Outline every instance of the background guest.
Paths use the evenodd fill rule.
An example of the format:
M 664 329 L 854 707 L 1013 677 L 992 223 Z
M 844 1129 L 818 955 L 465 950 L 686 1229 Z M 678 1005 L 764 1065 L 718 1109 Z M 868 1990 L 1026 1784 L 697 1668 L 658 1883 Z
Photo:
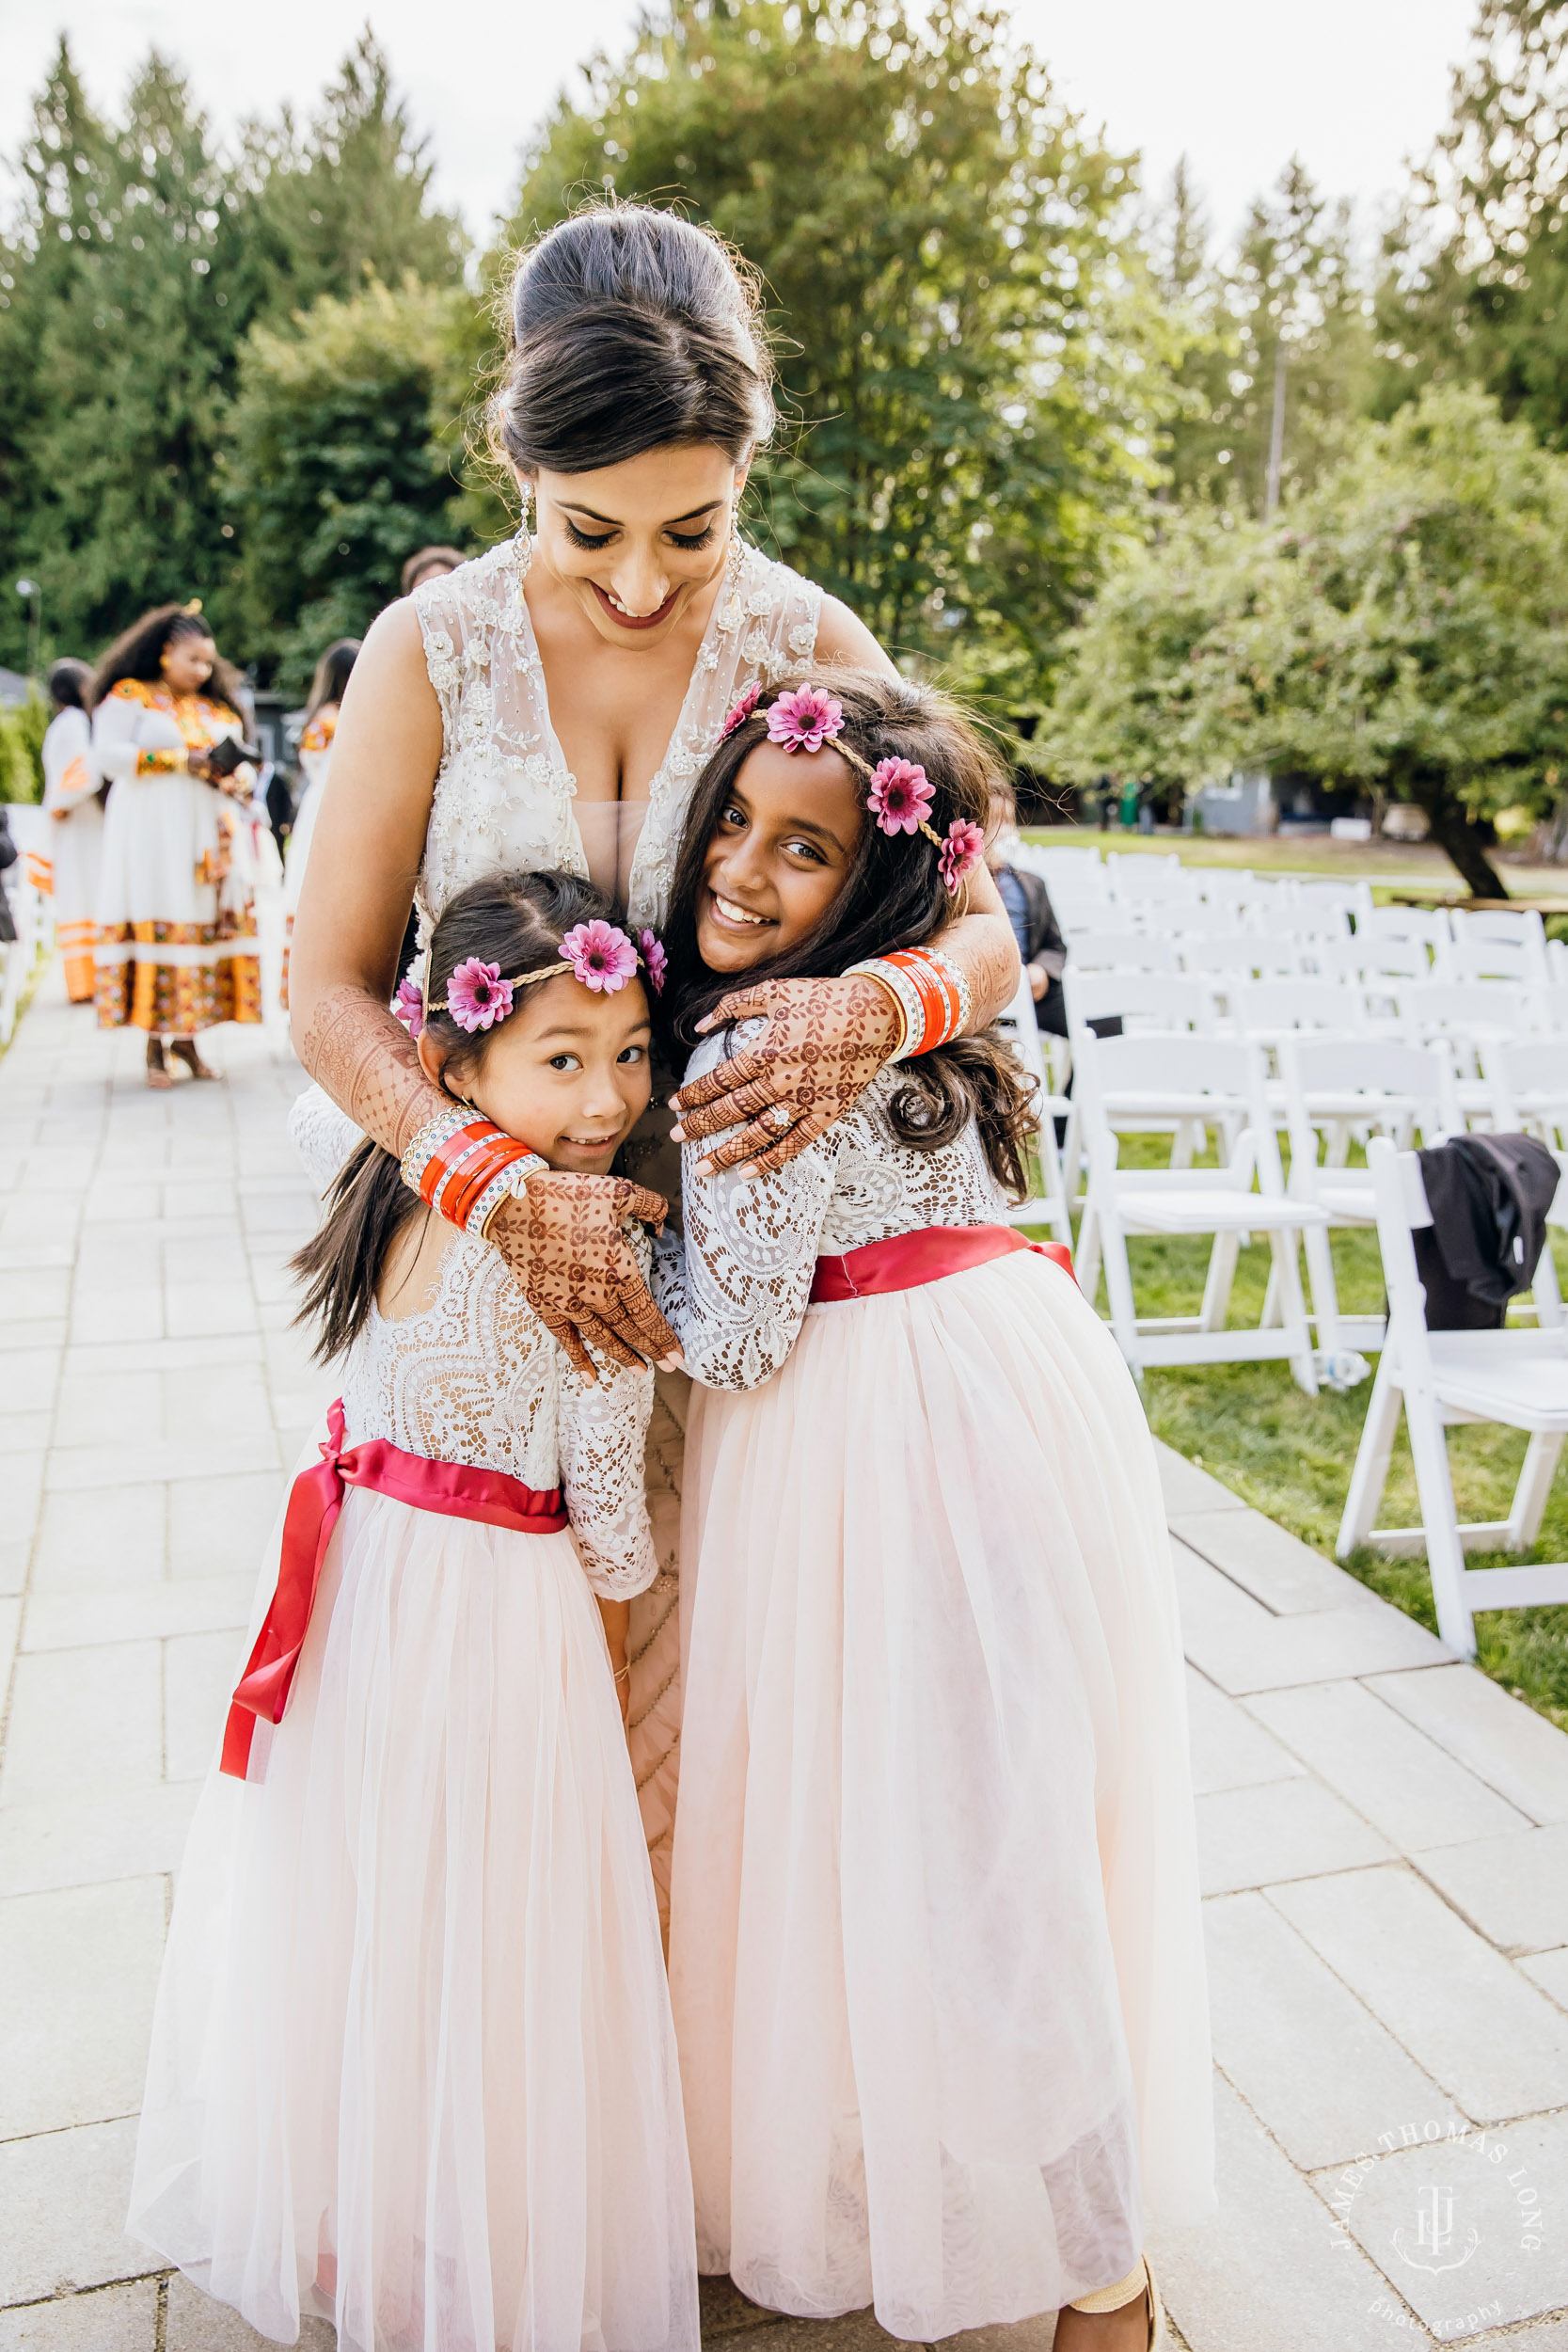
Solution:
M 321 657 L 313 677 L 299 744 L 299 760 L 306 781 L 294 815 L 285 860 L 284 900 L 285 933 L 280 997 L 287 1010 L 289 958 L 295 915 L 321 796 L 325 784 L 341 698 L 360 645 L 358 638 L 343 638 L 334 642 Z
M 225 1021 L 258 1022 L 261 1019 L 259 950 L 254 912 L 256 857 L 254 827 L 239 820 L 238 802 L 248 799 L 255 771 L 243 763 L 230 773 L 210 756 L 218 745 L 243 740 L 241 681 L 218 652 L 198 604 L 163 606 L 144 614 L 105 655 L 92 685 L 92 762 L 111 786 L 104 818 L 95 958 L 99 1025 L 146 1030 L 148 1084 L 170 1087 L 164 1041 L 196 1079 L 214 1076 L 197 1050 L 196 1035 Z
M 416 551 L 405 562 L 401 572 L 401 595 L 404 597 L 424 581 L 446 577 L 469 560 L 462 552 L 449 546 L 429 546 Z
M 53 664 L 46 682 L 55 711 L 40 747 L 45 784 L 43 805 L 54 818 L 51 860 L 56 942 L 62 955 L 68 996 L 72 1003 L 90 1003 L 94 997 L 94 950 L 97 897 L 103 818 L 100 780 L 91 759 L 91 723 L 85 706 L 92 674 L 89 663 L 67 657 Z
M 1058 928 L 1044 881 L 1029 869 L 1012 865 L 1011 853 L 1018 841 L 1016 800 L 1010 784 L 997 783 L 991 790 L 987 858 L 1008 914 L 1034 999 L 1037 1028 L 1064 1037 L 1068 1032 L 1061 976 L 1067 958 L 1066 944 Z

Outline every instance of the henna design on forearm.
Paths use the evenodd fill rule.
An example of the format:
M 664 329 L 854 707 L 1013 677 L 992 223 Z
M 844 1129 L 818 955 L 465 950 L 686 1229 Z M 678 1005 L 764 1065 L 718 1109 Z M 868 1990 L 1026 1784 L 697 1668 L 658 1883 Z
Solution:
M 932 944 L 963 973 L 969 984 L 972 1006 L 971 1027 L 975 1033 L 985 1028 L 1010 1007 L 1019 986 L 1021 965 L 1016 942 L 1006 916 L 988 913 L 964 915 Z
M 421 1073 L 413 1041 L 389 1010 L 365 989 L 345 985 L 324 993 L 315 1006 L 299 1055 L 306 1069 L 359 1127 L 398 1157 L 420 1124 L 451 1104 Z

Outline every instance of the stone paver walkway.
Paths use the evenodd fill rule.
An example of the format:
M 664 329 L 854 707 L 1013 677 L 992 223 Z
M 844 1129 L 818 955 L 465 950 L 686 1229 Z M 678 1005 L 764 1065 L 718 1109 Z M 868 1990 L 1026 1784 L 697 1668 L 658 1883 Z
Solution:
M 315 1203 L 281 1132 L 300 1074 L 280 1037 L 225 1030 L 211 1044 L 228 1083 L 156 1097 L 142 1087 L 139 1039 L 103 1038 L 51 979 L 0 1067 L 0 2352 L 239 2352 L 261 2340 L 148 2259 L 121 2232 L 151 2000 L 182 1833 L 214 1743 L 281 1479 L 326 1392 L 296 1333 L 281 1260 L 311 1226 Z M 1155 2246 L 1173 2319 L 1189 2352 L 1350 2352 L 1435 2342 L 1568 2351 L 1568 1739 L 1193 1467 L 1165 1455 L 1188 1650 L 1213 1982 L 1223 2217 Z M 890 2341 L 863 2315 L 824 2326 L 770 2319 L 716 2283 L 705 2295 L 709 2340 L 772 2352 L 850 2352 Z M 1049 2322 L 968 2338 L 975 2352 L 1046 2352 Z

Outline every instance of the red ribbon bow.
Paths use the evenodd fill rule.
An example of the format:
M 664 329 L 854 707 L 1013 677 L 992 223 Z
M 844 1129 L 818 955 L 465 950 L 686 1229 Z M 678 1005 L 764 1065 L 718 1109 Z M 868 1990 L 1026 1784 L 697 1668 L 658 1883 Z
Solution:
M 328 1438 L 319 1446 L 323 1460 L 296 1476 L 286 1511 L 277 1582 L 264 1621 L 229 1710 L 220 1766 L 223 1772 L 245 1779 L 257 1718 L 277 1724 L 282 1719 L 310 1619 L 325 1556 L 349 1485 L 366 1487 L 417 1508 L 531 1534 L 558 1534 L 569 1524 L 559 1488 L 538 1491 L 498 1470 L 416 1456 L 379 1438 L 345 1448 L 345 1421 L 341 1398 L 327 1409 Z

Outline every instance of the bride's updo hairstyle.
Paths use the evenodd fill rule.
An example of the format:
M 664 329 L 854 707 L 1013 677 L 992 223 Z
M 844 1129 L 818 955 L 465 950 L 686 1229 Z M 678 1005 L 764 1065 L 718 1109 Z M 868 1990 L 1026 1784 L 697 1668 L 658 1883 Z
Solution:
M 665 445 L 716 444 L 738 467 L 768 437 L 774 421 L 770 365 L 755 283 L 715 234 L 671 213 L 613 203 L 586 209 L 550 230 L 520 258 L 510 290 L 510 347 L 505 375 L 491 405 L 491 435 L 496 453 L 529 476 L 541 469 L 570 474 L 609 467 Z

